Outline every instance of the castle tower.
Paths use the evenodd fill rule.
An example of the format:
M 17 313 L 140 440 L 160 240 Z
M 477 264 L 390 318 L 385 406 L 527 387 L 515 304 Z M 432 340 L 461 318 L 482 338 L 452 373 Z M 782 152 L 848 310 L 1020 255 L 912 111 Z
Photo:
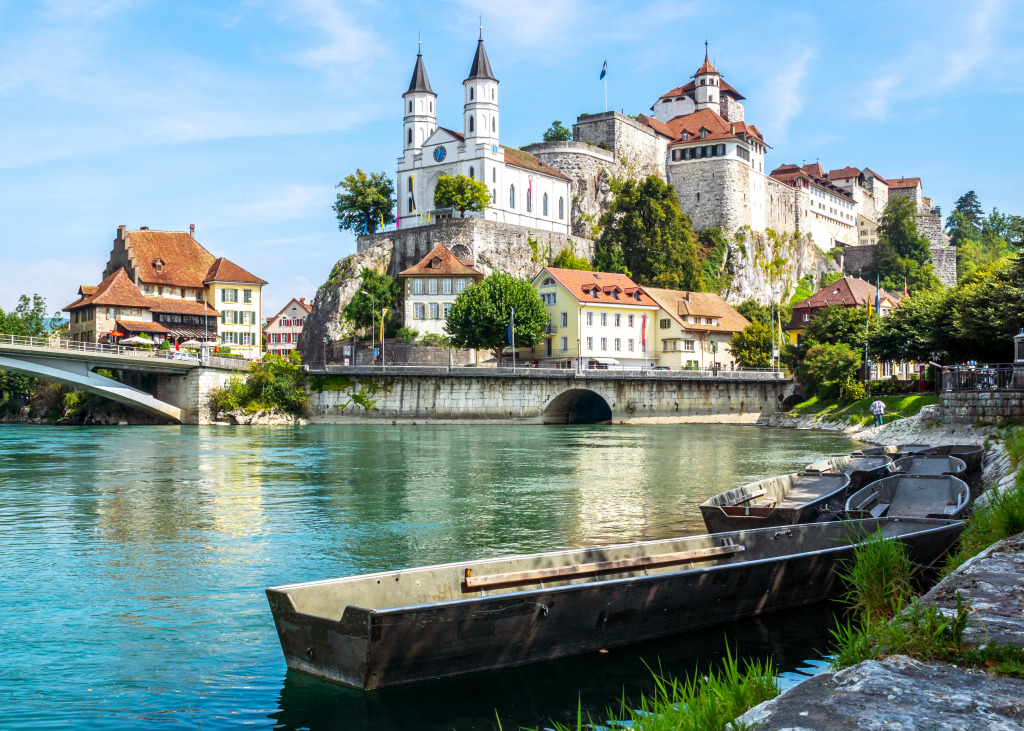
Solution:
M 498 144 L 499 132 L 498 81 L 493 75 L 482 37 L 482 30 L 468 78 L 464 82 L 465 93 L 464 120 L 464 133 L 468 145 L 478 144 L 493 145 Z
M 696 110 L 710 109 L 718 114 L 720 107 L 720 75 L 710 62 L 706 51 L 705 60 L 694 76 Z
M 418 52 L 411 81 L 407 92 L 403 94 L 404 114 L 404 122 L 403 141 L 405 150 L 419 148 L 436 128 L 436 94 L 432 91 L 422 58 L 422 54 Z

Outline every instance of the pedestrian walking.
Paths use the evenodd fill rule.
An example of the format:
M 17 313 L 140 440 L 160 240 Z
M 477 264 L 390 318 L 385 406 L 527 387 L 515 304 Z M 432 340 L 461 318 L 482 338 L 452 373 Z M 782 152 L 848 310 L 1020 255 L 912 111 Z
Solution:
M 881 400 L 876 398 L 876 400 L 871 404 L 870 409 L 874 416 L 874 426 L 881 426 L 883 423 L 883 415 L 885 411 L 885 405 Z

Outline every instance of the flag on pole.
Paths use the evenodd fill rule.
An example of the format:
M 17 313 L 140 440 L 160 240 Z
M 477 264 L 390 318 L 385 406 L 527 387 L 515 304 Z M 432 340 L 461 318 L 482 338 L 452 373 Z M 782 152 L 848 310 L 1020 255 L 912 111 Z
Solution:
M 880 317 L 881 315 L 881 307 L 880 290 L 878 284 L 878 280 L 876 276 L 876 292 L 875 305 L 876 315 Z
M 606 75 L 607 71 L 607 62 L 605 59 L 600 75 L 599 80 L 604 79 Z
M 641 343 L 643 352 L 646 352 L 646 341 L 647 319 L 647 315 L 645 312 L 642 318 L 641 333 Z
M 509 322 L 507 335 L 510 343 L 510 345 L 514 345 L 514 308 L 512 308 Z
M 381 313 L 380 336 L 381 341 L 383 341 L 384 329 L 384 318 L 388 312 L 388 308 L 382 308 Z

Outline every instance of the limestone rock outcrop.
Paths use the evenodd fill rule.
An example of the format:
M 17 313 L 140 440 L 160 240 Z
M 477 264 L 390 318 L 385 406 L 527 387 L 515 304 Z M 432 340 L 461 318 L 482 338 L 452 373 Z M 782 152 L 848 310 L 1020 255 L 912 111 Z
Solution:
M 241 410 L 237 410 L 229 412 L 220 412 L 217 416 L 217 421 L 229 423 L 233 425 L 300 425 L 308 423 L 305 419 L 291 415 L 276 407 L 268 410 L 260 410 L 253 413 L 247 413 Z
M 737 304 L 750 298 L 762 304 L 779 300 L 796 289 L 798 283 L 806 274 L 813 274 L 817 282 L 824 273 L 840 272 L 840 267 L 833 257 L 820 250 L 810 238 L 794 234 L 777 234 L 773 231 L 761 232 L 744 229 L 729 241 L 729 253 L 728 264 L 732 273 L 730 287 L 723 295 L 730 304 Z
M 323 338 L 327 337 L 329 343 L 334 343 L 352 335 L 342 320 L 341 313 L 362 285 L 362 269 L 367 268 L 380 273 L 390 272 L 393 246 L 389 240 L 383 239 L 364 249 L 337 262 L 332 270 L 328 279 L 318 290 L 298 343 L 299 352 L 306 363 L 322 357 Z

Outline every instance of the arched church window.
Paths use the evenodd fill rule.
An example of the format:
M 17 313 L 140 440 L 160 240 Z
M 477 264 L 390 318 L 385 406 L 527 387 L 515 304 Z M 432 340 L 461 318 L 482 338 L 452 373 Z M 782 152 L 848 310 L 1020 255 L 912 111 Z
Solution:
M 408 213 L 413 213 L 414 209 L 414 204 L 412 196 L 408 196 Z
M 492 169 L 492 183 L 496 182 L 496 172 L 497 168 L 496 167 Z
M 474 92 L 473 87 L 469 87 L 469 99 L 472 101 L 474 98 Z
M 558 217 L 560 220 L 564 220 L 564 198 L 560 196 L 559 203 L 559 210 Z
M 494 100 L 495 96 L 495 91 L 492 87 L 491 92 L 491 99 Z
M 510 194 L 509 198 L 510 202 L 510 208 L 513 209 L 515 208 L 515 189 L 514 185 L 510 185 Z
M 492 203 L 496 204 L 496 188 L 494 189 L 492 189 Z
M 411 99 L 409 102 L 409 110 L 408 108 L 409 113 L 412 113 L 413 111 L 413 102 Z
M 469 177 L 471 178 L 475 178 L 475 171 L 473 166 L 470 166 L 469 171 Z
M 433 110 L 433 104 L 431 100 L 428 104 L 429 108 L 429 110 L 432 114 Z
M 410 128 L 408 132 L 407 138 L 408 144 L 412 144 L 413 140 L 413 130 Z
M 548 194 L 544 192 L 542 200 L 542 213 L 544 216 L 548 216 Z
M 526 196 L 526 209 L 527 213 L 532 212 L 532 191 L 528 188 Z
M 474 130 L 474 119 L 471 115 L 469 118 L 469 132 L 473 132 Z
M 408 182 L 408 192 L 412 193 L 413 189 L 413 179 L 411 175 L 407 180 Z

